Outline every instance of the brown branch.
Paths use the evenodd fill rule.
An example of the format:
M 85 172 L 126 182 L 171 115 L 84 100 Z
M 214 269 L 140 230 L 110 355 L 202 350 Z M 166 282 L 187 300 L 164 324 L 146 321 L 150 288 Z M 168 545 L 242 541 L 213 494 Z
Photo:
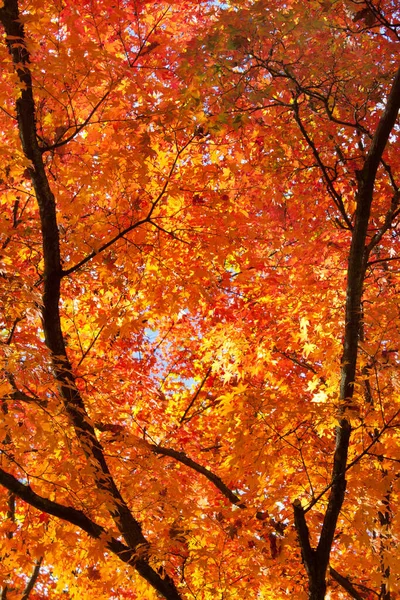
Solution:
M 347 471 L 360 461 L 365 455 L 369 454 L 369 450 L 377 443 L 385 431 L 391 427 L 391 425 L 395 418 L 399 416 L 400 410 L 398 410 L 387 422 L 381 430 L 381 431 L 374 436 L 374 438 L 368 446 L 356 457 L 347 465 L 346 470 Z
M 72 507 L 66 506 L 43 497 L 35 493 L 30 486 L 23 484 L 12 475 L 0 468 L 0 484 L 25 502 L 41 511 L 56 517 L 78 527 L 94 539 L 103 539 L 108 550 L 117 555 L 119 559 L 135 568 L 141 576 L 145 579 L 168 600 L 182 600 L 173 582 L 167 575 L 163 579 L 141 556 L 141 548 L 132 549 L 108 534 L 105 528 L 99 525 L 89 518 L 81 511 Z
M 294 520 L 304 565 L 309 576 L 313 578 L 315 569 L 315 550 L 313 550 L 310 544 L 310 539 L 309 530 L 306 522 L 304 510 L 299 499 L 296 499 L 293 503 Z
M 247 505 L 223 482 L 221 478 L 207 468 L 201 465 L 187 456 L 184 452 L 180 452 L 172 449 L 153 444 L 147 444 L 154 453 L 174 458 L 186 466 L 203 475 L 228 499 L 230 503 L 241 509 L 246 509 Z M 269 523 L 279 535 L 282 535 L 285 527 L 284 523 L 276 522 L 273 518 L 269 518 Z M 255 515 L 256 519 L 264 521 L 268 515 L 262 511 L 257 511 Z
M 12 341 L 16 328 L 18 324 L 22 319 L 22 318 L 17 317 L 14 321 L 9 335 L 8 338 L 5 343 L 6 345 L 10 345 Z
M 111 92 L 112 90 L 112 86 L 102 97 L 96 104 L 90 112 L 86 119 L 80 124 L 76 125 L 75 129 L 73 133 L 63 140 L 58 141 L 52 144 L 46 145 L 40 148 L 42 153 L 56 149 L 63 146 L 67 144 L 74 139 L 79 132 L 83 129 L 89 124 L 91 119 L 98 109 L 105 101 Z
M 400 415 L 400 410 L 398 410 L 389 420 L 384 426 L 379 433 L 376 434 L 370 444 L 346 466 L 345 473 L 349 470 L 359 462 L 363 457 L 367 455 L 372 455 L 369 451 L 380 439 L 383 434 L 386 430 L 390 428 L 391 424 L 396 417 Z M 333 478 L 330 483 L 312 500 L 304 510 L 305 513 L 309 511 L 332 487 L 336 481 Z
M 400 260 L 400 257 L 398 256 L 394 257 L 388 257 L 380 259 L 376 259 L 368 262 L 367 266 L 370 266 L 379 263 L 387 262 L 391 261 L 395 261 Z
M 190 402 L 189 403 L 182 416 L 179 421 L 179 424 L 181 424 L 186 420 L 186 416 L 196 400 L 199 394 L 204 386 L 206 381 L 210 374 L 212 370 L 212 367 L 209 367 L 199 386 Z
M 294 118 L 304 138 L 311 150 L 321 172 L 329 193 L 340 212 L 348 228 L 351 230 L 353 226 L 344 206 L 341 194 L 338 193 L 335 187 L 332 179 L 329 175 L 327 166 L 322 161 L 320 154 L 314 142 L 308 133 L 301 119 L 297 99 L 295 99 L 293 111 Z
M 386 107 L 379 122 L 362 170 L 358 174 L 357 207 L 348 263 L 347 294 L 346 306 L 344 346 L 342 360 L 340 390 L 340 411 L 343 415 L 353 396 L 358 352 L 358 343 L 362 313 L 361 302 L 368 257 L 366 242 L 376 174 L 385 147 L 396 120 L 400 105 L 400 68 L 396 75 L 388 97 Z M 337 427 L 336 444 L 332 474 L 332 487 L 317 549 L 319 559 L 327 567 L 337 521 L 343 503 L 346 486 L 345 475 L 351 429 L 351 424 L 347 418 L 341 418 Z
M 373 137 L 371 145 L 363 168 L 361 174 L 362 179 L 365 181 L 365 186 L 372 192 L 377 170 L 382 158 L 383 153 L 391 132 L 396 122 L 400 106 L 400 67 L 396 73 L 390 92 L 388 96 L 386 106 L 378 124 L 376 131 Z
M 400 199 L 400 191 L 396 191 L 392 198 L 390 207 L 386 215 L 385 220 L 382 226 L 375 234 L 370 241 L 366 249 L 366 253 L 369 255 L 373 248 L 379 243 L 383 236 L 386 232 L 391 227 L 396 214 Z
M 30 578 L 26 586 L 22 597 L 21 600 L 28 600 L 29 597 L 36 583 L 40 573 L 40 569 L 43 561 L 43 557 L 40 557 L 36 562 L 34 569 Z
M 242 503 L 240 497 L 233 493 L 223 481 L 221 478 L 211 471 L 190 458 L 183 452 L 149 443 L 148 446 L 155 454 L 171 457 L 199 473 L 203 475 L 219 489 L 222 494 L 233 504 L 243 508 L 246 506 Z
M 304 369 L 308 370 L 314 374 L 318 376 L 318 372 L 313 366 L 303 359 L 298 359 L 295 353 L 290 353 L 283 351 L 279 350 L 275 345 L 272 351 L 276 352 L 285 358 L 286 358 L 295 364 Z M 325 381 L 320 376 L 320 381 L 325 384 Z
M 127 227 L 121 231 L 107 242 L 101 245 L 98 249 L 94 250 L 84 258 L 72 267 L 61 271 L 61 277 L 64 277 L 70 275 L 78 270 L 96 256 L 103 252 L 122 238 L 128 233 L 132 231 L 138 227 L 146 223 L 150 223 L 149 216 L 142 219 Z
M 319 541 L 316 552 L 317 552 L 318 560 L 325 574 L 330 554 L 337 522 L 343 504 L 346 487 L 345 473 L 350 439 L 351 427 L 350 422 L 346 419 L 341 419 L 339 426 L 337 429 L 336 447 L 332 472 L 332 485 L 327 507 L 324 518 Z
M 359 594 L 359 593 L 348 578 L 340 574 L 331 566 L 329 570 L 331 576 L 341 587 L 347 591 L 350 596 L 356 600 L 365 600 L 365 598 Z
M 326 587 L 325 578 L 338 518 L 343 504 L 346 487 L 345 472 L 346 474 L 351 431 L 351 423 L 346 417 L 346 411 L 353 397 L 362 313 L 362 294 L 369 253 L 366 243 L 376 174 L 385 147 L 397 118 L 400 105 L 400 68 L 395 76 L 385 109 L 379 122 L 362 170 L 357 173 L 358 184 L 357 205 L 348 261 L 347 288 L 343 353 L 341 364 L 339 423 L 336 429 L 336 446 L 333 463 L 329 498 L 316 551 L 315 570 L 308 570 L 310 591 L 310 598 L 318 600 L 324 597 Z M 294 508 L 304 561 L 307 569 L 307 559 L 306 539 L 308 532 L 302 521 L 305 512 L 299 503 Z M 302 124 L 298 114 L 297 104 L 297 121 L 301 129 Z M 318 501 L 319 496 L 309 506 L 307 510 Z
M 21 401 L 32 404 L 36 404 L 40 406 L 46 407 L 48 403 L 47 400 L 43 400 L 36 396 L 31 396 L 22 391 L 17 387 L 14 375 L 11 373 L 7 372 L 6 376 L 9 383 L 12 387 L 14 391 L 11 393 L 4 396 L 4 400 Z
M 73 273 L 78 270 L 93 258 L 107 249 L 127 234 L 143 224 L 148 223 L 160 229 L 151 219 L 153 213 L 156 207 L 165 194 L 167 190 L 169 183 L 178 161 L 182 153 L 189 145 L 195 137 L 194 135 L 191 139 L 178 150 L 164 184 L 156 199 L 152 203 L 152 205 L 146 217 L 129 226 L 120 232 L 110 240 L 92 252 L 72 267 L 68 269 L 60 271 L 62 278 Z
M 134 517 L 119 490 L 111 474 L 100 443 L 79 391 L 76 386 L 71 363 L 68 358 L 61 325 L 59 305 L 62 273 L 55 198 L 50 187 L 37 137 L 35 106 L 31 73 L 29 68 L 30 56 L 26 46 L 24 27 L 19 14 L 18 0 L 6 0 L 0 11 L 0 21 L 4 27 L 7 36 L 6 41 L 20 84 L 20 91 L 16 104 L 19 133 L 24 153 L 30 164 L 29 171 L 38 204 L 42 236 L 44 268 L 43 281 L 42 317 L 45 342 L 51 353 L 54 374 L 63 398 L 65 410 L 73 426 L 78 440 L 92 470 L 93 475 L 97 488 L 107 496 L 110 506 L 109 512 L 122 536 L 132 550 L 148 545 L 140 524 Z M 32 500 L 32 492 L 20 488 L 20 492 Z M 142 568 L 153 576 L 155 573 L 148 564 Z M 179 598 L 177 591 L 173 596 Z

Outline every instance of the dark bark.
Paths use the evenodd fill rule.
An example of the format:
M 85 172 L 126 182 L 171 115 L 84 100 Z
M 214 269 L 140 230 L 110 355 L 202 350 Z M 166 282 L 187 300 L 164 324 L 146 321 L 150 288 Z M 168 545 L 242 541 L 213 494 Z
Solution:
M 36 134 L 35 108 L 34 104 L 31 75 L 28 67 L 29 55 L 24 44 L 25 40 L 23 27 L 19 20 L 18 4 L 16 0 L 7 0 L 0 12 L 0 19 L 8 36 L 7 41 L 20 81 L 25 85 L 17 102 L 17 115 L 20 138 L 25 155 L 31 162 L 30 173 L 39 207 L 43 247 L 44 271 L 44 284 L 42 310 L 42 318 L 46 344 L 51 352 L 55 375 L 60 387 L 66 411 L 74 427 L 82 448 L 88 458 L 94 459 L 94 475 L 99 489 L 108 493 L 115 506 L 113 513 L 120 531 L 131 546 L 146 544 L 139 523 L 134 519 L 116 487 L 112 478 L 83 401 L 76 387 L 71 365 L 68 359 L 62 332 L 59 308 L 61 274 L 62 274 L 55 198 L 50 188 Z
M 107 534 L 106 530 L 88 517 L 80 510 L 52 501 L 35 493 L 30 486 L 23 484 L 12 475 L 0 468 L 0 484 L 22 500 L 41 511 L 51 515 L 78 527 L 94 539 L 104 538 L 106 547 L 124 562 L 131 565 L 158 591 L 168 600 L 182 600 L 172 580 L 167 576 L 162 577 L 155 570 L 151 568 L 146 560 L 140 557 L 140 553 Z
M 233 504 L 238 506 L 243 509 L 245 505 L 241 502 L 240 498 L 230 490 L 226 484 L 214 473 L 207 468 L 194 461 L 183 452 L 153 444 L 149 444 L 150 449 L 156 454 L 167 456 L 173 458 L 183 464 L 206 477 L 209 481 L 213 483 L 218 490 Z
M 24 28 L 19 18 L 18 0 L 5 0 L 4 5 L 0 10 L 0 20 L 7 34 L 6 42 L 21 84 L 21 91 L 16 103 L 17 118 L 19 133 L 24 154 L 30 161 L 29 173 L 32 181 L 39 209 L 42 237 L 44 268 L 43 280 L 42 319 L 46 345 L 50 350 L 54 372 L 64 403 L 65 410 L 72 424 L 83 451 L 93 467 L 93 475 L 98 489 L 106 493 L 112 506 L 110 513 L 129 547 L 134 551 L 140 548 L 142 553 L 148 545 L 139 522 L 135 519 L 118 489 L 110 472 L 100 443 L 97 438 L 82 397 L 76 387 L 72 366 L 68 358 L 62 331 L 59 307 L 62 272 L 55 199 L 49 184 L 36 131 L 36 120 L 31 73 L 29 68 L 30 58 L 25 42 Z M 134 564 L 138 571 L 153 585 L 162 578 L 143 560 Z M 177 590 L 169 598 L 180 598 Z
M 356 600 L 364 600 L 364 597 L 356 590 L 354 586 L 348 578 L 343 576 L 334 569 L 331 566 L 329 571 L 331 576 L 341 587 L 347 591 L 350 596 Z
M 323 522 L 320 538 L 316 550 L 311 548 L 309 534 L 303 510 L 298 502 L 293 503 L 295 524 L 304 563 L 309 579 L 309 600 L 324 600 L 326 589 L 325 578 L 337 522 L 344 501 L 346 486 L 345 477 L 351 431 L 351 425 L 346 412 L 352 403 L 358 353 L 358 346 L 362 317 L 362 298 L 364 281 L 369 255 L 373 247 L 368 241 L 368 228 L 376 176 L 383 152 L 397 118 L 400 107 L 400 68 L 395 76 L 385 109 L 379 122 L 362 170 L 358 172 L 358 182 L 357 205 L 348 262 L 346 303 L 345 314 L 345 329 L 341 371 L 339 403 L 339 423 L 336 430 L 336 445 L 333 464 L 329 499 Z M 389 210 L 393 214 L 393 205 Z
M 26 586 L 22 597 L 21 600 L 28 600 L 29 597 L 35 586 L 38 579 L 40 573 L 40 569 L 42 564 L 43 558 L 40 558 L 36 563 L 31 576 Z

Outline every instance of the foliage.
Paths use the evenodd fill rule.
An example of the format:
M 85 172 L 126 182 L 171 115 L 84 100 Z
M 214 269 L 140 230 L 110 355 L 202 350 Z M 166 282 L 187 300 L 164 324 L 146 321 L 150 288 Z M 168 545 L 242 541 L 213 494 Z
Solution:
M 398 64 L 400 16 L 397 4 L 389 0 L 257 0 L 226 2 L 116 0 L 111 2 L 56 0 L 5 0 L 0 12 L 2 26 L 0 107 L 1 371 L 0 483 L 2 600 L 69 597 L 198 599 L 279 598 L 397 598 L 400 593 L 398 542 L 400 387 L 399 376 L 399 141 L 400 73 Z

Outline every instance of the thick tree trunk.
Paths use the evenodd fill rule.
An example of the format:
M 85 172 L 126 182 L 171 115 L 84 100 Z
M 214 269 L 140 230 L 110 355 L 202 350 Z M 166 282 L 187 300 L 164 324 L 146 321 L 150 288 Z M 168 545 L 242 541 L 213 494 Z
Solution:
M 309 590 L 309 600 L 325 600 L 326 589 L 327 589 L 325 577 L 325 573 L 322 575 L 317 577 L 313 580 L 310 581 Z

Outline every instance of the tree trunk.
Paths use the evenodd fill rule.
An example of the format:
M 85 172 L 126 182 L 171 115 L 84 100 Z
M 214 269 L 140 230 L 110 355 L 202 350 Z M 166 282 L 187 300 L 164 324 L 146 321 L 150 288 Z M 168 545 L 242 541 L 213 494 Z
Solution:
M 325 573 L 321 574 L 319 573 L 314 576 L 310 578 L 309 587 L 309 600 L 324 600 L 327 588 L 325 578 Z

